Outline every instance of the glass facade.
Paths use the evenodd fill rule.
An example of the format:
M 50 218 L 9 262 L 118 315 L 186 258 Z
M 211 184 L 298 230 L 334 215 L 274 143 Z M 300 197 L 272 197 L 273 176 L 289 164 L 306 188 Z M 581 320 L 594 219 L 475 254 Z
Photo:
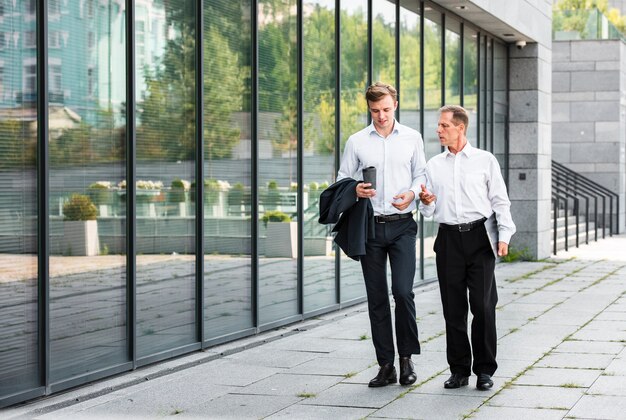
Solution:
M 440 105 L 460 102 L 470 110 L 470 141 L 495 153 L 507 174 L 508 48 L 497 39 L 431 3 L 408 0 L 134 0 L 129 10 L 119 0 L 41 1 L 2 2 L 0 33 L 5 39 L 0 50 L 0 407 L 54 392 L 365 300 L 360 264 L 345 256 L 332 242 L 332 226 L 319 225 L 319 196 L 334 179 L 347 138 L 370 122 L 363 91 L 370 82 L 379 80 L 399 86 L 399 121 L 422 132 L 428 158 L 442 151 L 435 133 Z M 435 276 L 432 244 L 437 224 L 425 219 L 419 233 L 419 281 Z

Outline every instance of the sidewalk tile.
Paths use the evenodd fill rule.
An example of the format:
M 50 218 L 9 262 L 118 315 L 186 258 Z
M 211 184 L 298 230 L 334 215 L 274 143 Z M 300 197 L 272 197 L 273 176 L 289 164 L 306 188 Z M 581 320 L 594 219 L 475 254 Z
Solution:
M 568 388 L 541 386 L 513 386 L 502 391 L 496 395 L 489 401 L 489 405 L 493 406 L 516 407 L 521 407 L 551 409 L 569 409 L 578 401 L 585 391 L 579 388 Z
M 450 419 L 459 418 L 481 406 L 488 395 L 472 397 L 467 396 L 449 395 L 419 394 L 409 393 L 403 397 L 394 401 L 388 405 L 374 413 L 372 417 L 376 418 L 380 417 L 397 419 L 401 418 L 422 419 Z
M 193 368 L 193 374 L 200 377 L 204 377 L 206 381 L 221 385 L 245 386 L 272 375 L 286 370 L 279 368 L 246 365 L 233 360 L 220 359 L 212 362 L 203 364 Z
M 575 368 L 582 369 L 605 369 L 610 364 L 613 359 L 612 355 L 600 354 L 568 353 L 554 353 L 548 355 L 537 363 L 537 367 Z
M 537 420 L 560 420 L 565 416 L 567 412 L 566 410 L 549 409 L 535 409 L 527 408 L 505 407 L 481 406 L 479 411 L 473 414 L 471 418 L 473 420 L 500 420 L 504 419 L 511 420 L 526 420 L 530 419 Z
M 343 376 L 350 373 L 357 373 L 366 369 L 375 361 L 373 358 L 347 359 L 325 357 L 323 358 L 317 358 L 301 364 L 288 370 L 287 373 L 296 374 L 307 374 L 326 375 Z
M 335 376 L 315 375 L 276 374 L 245 387 L 237 389 L 236 393 L 243 394 L 268 395 L 274 395 L 297 396 L 300 394 L 316 394 L 340 382 L 344 378 Z
M 580 369 L 554 368 L 547 368 L 538 367 L 530 369 L 515 381 L 515 385 L 535 385 L 554 386 L 558 387 L 566 385 L 572 387 L 580 387 L 589 388 L 601 374 L 600 370 Z
M 598 378 L 588 391 L 588 394 L 596 394 L 610 396 L 619 396 L 626 397 L 626 376 L 609 376 L 603 375 Z
M 567 416 L 571 418 L 607 419 L 610 420 L 623 420 L 626 412 L 626 398 L 619 396 L 606 396 L 584 395 L 581 399 L 568 413 Z
M 248 365 L 255 365 L 267 367 L 286 368 L 291 368 L 321 356 L 319 354 L 285 350 L 275 350 L 268 352 L 264 346 L 259 347 L 247 350 L 243 352 L 236 353 L 225 357 L 224 360 L 231 360 L 237 363 Z
M 397 398 L 401 394 L 406 391 L 406 388 L 396 384 L 380 388 L 370 388 L 364 384 L 340 383 L 323 391 L 314 397 L 306 399 L 302 404 L 330 406 L 336 406 L 362 408 L 381 408 Z
M 268 396 L 248 395 L 228 394 L 207 403 L 198 405 L 176 416 L 176 418 L 199 417 L 203 418 L 228 419 L 258 419 L 268 416 L 296 403 L 302 399 L 294 396 Z
M 621 343 L 613 342 L 569 340 L 560 344 L 553 352 L 558 353 L 577 353 L 600 354 L 609 354 L 614 355 L 619 353 L 625 346 Z
M 299 404 L 294 404 L 266 418 L 272 420 L 283 419 L 294 420 L 292 419 L 305 420 L 323 420 L 334 419 L 349 420 L 353 419 L 356 420 L 365 418 L 375 410 L 369 409 L 345 407 L 322 406 L 318 406 Z

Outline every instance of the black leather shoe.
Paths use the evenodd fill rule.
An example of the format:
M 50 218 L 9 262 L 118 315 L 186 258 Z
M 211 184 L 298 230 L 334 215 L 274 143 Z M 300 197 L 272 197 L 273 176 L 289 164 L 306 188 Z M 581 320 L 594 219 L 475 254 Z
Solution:
M 467 386 L 468 384 L 468 376 L 465 376 L 461 374 L 455 373 L 453 373 L 444 383 L 444 388 L 449 389 L 454 389 L 459 388 L 462 386 Z
M 414 370 L 414 366 L 412 361 L 410 357 L 400 357 L 400 385 L 409 385 L 414 384 L 417 378 Z
M 381 366 L 377 376 L 370 381 L 368 387 L 382 387 L 397 382 L 397 375 L 395 367 L 391 364 L 386 364 Z
M 478 374 L 476 385 L 476 388 L 480 390 L 488 390 L 492 388 L 493 386 L 493 381 L 491 380 L 491 376 L 487 374 Z

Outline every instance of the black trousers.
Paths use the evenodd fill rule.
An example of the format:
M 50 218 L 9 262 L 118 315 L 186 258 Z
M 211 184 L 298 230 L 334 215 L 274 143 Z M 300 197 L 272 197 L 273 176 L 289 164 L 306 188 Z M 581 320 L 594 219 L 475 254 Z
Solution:
M 360 259 L 364 276 L 368 302 L 368 307 L 373 341 L 379 365 L 393 364 L 395 357 L 391 314 L 387 280 L 387 257 L 389 257 L 392 281 L 392 293 L 395 303 L 395 329 L 398 352 L 401 357 L 420 353 L 413 288 L 416 264 L 416 245 L 417 225 L 412 217 L 396 221 L 384 223 L 376 223 L 375 232 L 376 238 L 368 240 L 366 247 L 366 256 Z
M 472 370 L 475 374 L 484 373 L 491 375 L 497 370 L 496 355 L 496 346 L 497 338 L 495 318 L 495 309 L 498 300 L 494 274 L 495 259 L 484 224 L 468 232 L 448 231 L 440 228 L 435 243 L 436 263 L 446 328 L 447 358 L 451 372 L 469 376 Z M 467 333 L 468 303 L 468 290 L 469 292 L 469 307 L 473 316 L 471 327 L 471 348 Z M 472 349 L 474 354 L 474 359 L 472 367 Z

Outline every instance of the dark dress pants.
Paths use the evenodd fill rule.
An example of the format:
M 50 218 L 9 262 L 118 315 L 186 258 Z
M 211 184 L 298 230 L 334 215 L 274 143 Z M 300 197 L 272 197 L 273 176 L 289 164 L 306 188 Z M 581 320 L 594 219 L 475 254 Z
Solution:
M 391 314 L 387 280 L 387 256 L 391 265 L 392 293 L 395 303 L 395 327 L 398 352 L 401 357 L 420 353 L 413 288 L 416 264 L 416 245 L 417 225 L 412 217 L 385 223 L 376 223 L 375 231 L 376 239 L 368 239 L 366 246 L 366 256 L 360 259 L 365 281 L 373 342 L 376 352 L 377 360 L 380 366 L 394 362 L 395 357 Z
M 497 370 L 496 355 L 496 346 L 497 338 L 495 318 L 495 308 L 498 300 L 494 274 L 495 258 L 484 225 L 467 232 L 449 231 L 440 228 L 435 243 L 436 263 L 446 328 L 447 358 L 451 372 L 469 376 L 471 367 L 475 374 L 484 373 L 491 375 Z M 471 348 L 467 333 L 468 301 L 469 290 L 469 307 L 473 316 L 471 327 Z M 472 349 L 475 355 L 472 367 Z

